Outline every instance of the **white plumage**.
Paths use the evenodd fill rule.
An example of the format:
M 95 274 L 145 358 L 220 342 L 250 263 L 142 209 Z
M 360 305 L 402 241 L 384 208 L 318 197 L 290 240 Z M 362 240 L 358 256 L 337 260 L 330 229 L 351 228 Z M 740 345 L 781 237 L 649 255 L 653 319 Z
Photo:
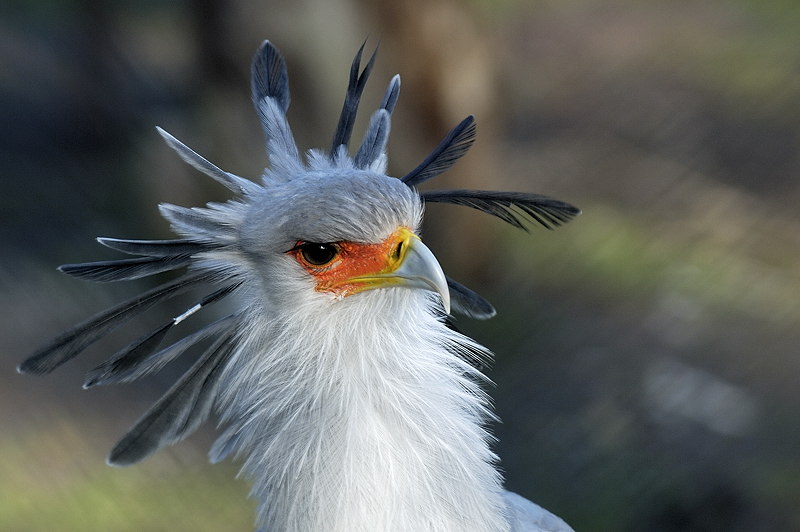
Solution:
M 230 188 L 238 197 L 225 203 L 192 209 L 162 204 L 161 211 L 181 238 L 168 241 L 98 239 L 105 245 L 140 258 L 63 266 L 65 272 L 98 281 L 129 280 L 189 265 L 190 273 L 76 326 L 19 366 L 22 372 L 48 373 L 123 321 L 188 288 L 211 283 L 217 289 L 150 334 L 131 343 L 88 374 L 86 386 L 134 380 L 159 369 L 198 342 L 214 339 L 195 364 L 114 448 L 108 461 L 120 465 L 131 464 L 188 435 L 214 411 L 225 428 L 209 454 L 214 462 L 233 456 L 243 462 L 242 473 L 253 483 L 252 495 L 258 502 L 257 526 L 266 531 L 571 531 L 563 521 L 523 498 L 504 490 L 486 424 L 493 419 L 479 366 L 491 359 L 487 350 L 448 326 L 451 297 L 454 311 L 482 319 L 495 314 L 490 304 L 474 292 L 446 277 L 433 255 L 417 236 L 425 201 L 445 201 L 477 208 L 522 228 L 526 217 L 551 228 L 580 212 L 571 205 L 536 194 L 455 190 L 420 194 L 414 187 L 448 169 L 474 141 L 474 121 L 470 117 L 457 126 L 422 164 L 401 179 L 387 176 L 385 147 L 400 82 L 395 76 L 354 157 L 347 150 L 356 109 L 375 54 L 360 74 L 361 49 L 354 60 L 345 104 L 330 152 L 312 151 L 301 159 L 285 117 L 290 98 L 285 64 L 278 50 L 265 41 L 253 62 L 253 99 L 266 133 L 270 164 L 260 185 L 223 171 L 163 131 L 158 130 L 183 159 Z M 174 325 L 189 318 L 206 305 L 233 293 L 239 310 L 162 349 L 159 345 Z
M 434 305 L 424 292 L 394 288 L 373 291 L 340 300 L 306 301 L 290 311 L 253 315 L 245 341 L 224 372 L 220 405 L 229 428 L 212 450 L 212 460 L 222 459 L 231 451 L 246 456 L 243 471 L 252 480 L 265 530 L 370 530 L 504 530 L 500 481 L 483 424 L 487 417 L 486 400 L 477 382 L 481 375 L 453 352 L 478 345 L 445 327 L 434 315 Z

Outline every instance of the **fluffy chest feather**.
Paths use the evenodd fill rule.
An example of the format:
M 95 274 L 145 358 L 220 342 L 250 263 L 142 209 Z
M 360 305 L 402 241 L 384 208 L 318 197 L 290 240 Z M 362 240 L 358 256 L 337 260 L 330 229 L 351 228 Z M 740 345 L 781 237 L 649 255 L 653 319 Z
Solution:
M 482 377 L 457 355 L 460 351 L 482 349 L 468 339 L 448 329 L 432 315 L 426 295 L 395 288 L 330 302 L 328 309 L 305 310 L 305 316 L 259 316 L 260 324 L 251 330 L 223 376 L 221 413 L 230 426 L 213 450 L 218 460 L 231 451 L 245 458 L 243 472 L 254 481 L 253 495 L 259 500 L 260 524 L 269 530 L 505 530 L 500 482 L 483 424 L 489 415 L 485 398 L 476 381 Z

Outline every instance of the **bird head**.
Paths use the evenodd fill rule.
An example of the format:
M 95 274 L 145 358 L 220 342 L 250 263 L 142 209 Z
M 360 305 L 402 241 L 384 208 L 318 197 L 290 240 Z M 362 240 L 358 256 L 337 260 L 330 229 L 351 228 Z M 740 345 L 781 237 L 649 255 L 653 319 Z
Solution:
M 373 171 L 354 168 L 338 168 L 323 159 L 320 163 L 330 168 L 300 174 L 296 178 L 274 183 L 264 189 L 262 200 L 256 199 L 247 209 L 239 234 L 239 246 L 250 268 L 258 274 L 265 297 L 273 298 L 272 305 L 284 304 L 296 308 L 299 302 L 311 299 L 336 300 L 382 288 L 416 288 L 438 293 L 444 312 L 450 312 L 450 297 L 445 276 L 439 263 L 417 234 L 422 215 L 422 203 L 418 194 L 399 180 Z M 276 202 L 285 208 L 275 209 Z

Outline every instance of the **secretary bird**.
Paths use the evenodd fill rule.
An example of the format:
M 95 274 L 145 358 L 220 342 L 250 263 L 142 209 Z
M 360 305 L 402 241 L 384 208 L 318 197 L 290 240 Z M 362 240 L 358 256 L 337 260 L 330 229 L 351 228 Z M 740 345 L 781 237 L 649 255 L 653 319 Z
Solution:
M 212 463 L 232 456 L 242 461 L 242 474 L 252 482 L 251 496 L 258 502 L 256 526 L 263 531 L 571 531 L 561 519 L 518 495 L 505 490 L 486 424 L 493 418 L 480 367 L 492 357 L 486 349 L 451 327 L 449 310 L 481 320 L 495 315 L 494 307 L 480 295 L 446 276 L 433 254 L 418 235 L 425 202 L 444 202 L 476 208 L 522 229 L 531 221 L 552 229 L 580 213 L 574 206 L 539 194 L 474 190 L 417 191 L 417 186 L 450 168 L 473 144 L 476 128 L 472 115 L 456 126 L 421 164 L 400 178 L 387 176 L 386 142 L 400 87 L 400 76 L 394 76 L 354 156 L 348 150 L 356 111 L 376 54 L 361 69 L 362 45 L 352 63 L 345 100 L 330 150 L 311 150 L 301 157 L 285 116 L 290 102 L 286 64 L 278 49 L 265 40 L 252 60 L 252 97 L 265 133 L 269 164 L 259 184 L 220 169 L 159 127 L 158 132 L 183 160 L 233 191 L 235 199 L 191 208 L 162 203 L 160 211 L 180 238 L 169 240 L 97 239 L 100 244 L 137 258 L 60 266 L 61 272 L 92 281 L 124 281 L 187 267 L 186 273 L 75 326 L 19 365 L 20 373 L 47 374 L 123 323 L 190 288 L 208 287 L 199 302 L 123 348 L 87 374 L 84 387 L 132 381 L 157 371 L 196 344 L 210 344 L 191 367 L 113 448 L 107 461 L 113 465 L 131 465 L 190 434 L 214 412 L 224 429 L 209 452 Z M 235 311 L 162 348 L 161 343 L 174 327 L 208 305 L 229 296 L 236 299 Z

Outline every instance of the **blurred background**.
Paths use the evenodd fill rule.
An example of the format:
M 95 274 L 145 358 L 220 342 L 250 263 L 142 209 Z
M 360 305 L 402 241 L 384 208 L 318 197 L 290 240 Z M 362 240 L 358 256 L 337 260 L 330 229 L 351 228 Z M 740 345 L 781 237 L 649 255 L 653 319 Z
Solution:
M 578 531 L 787 531 L 800 529 L 800 327 L 800 3 L 780 0 L 647 1 L 643 0 L 392 0 L 165 1 L 9 0 L 0 7 L 0 290 L 0 531 L 222 531 L 251 529 L 254 514 L 246 483 L 235 479 L 236 464 L 209 465 L 205 459 L 214 426 L 130 469 L 108 468 L 103 458 L 119 437 L 171 383 L 180 367 L 128 386 L 82 391 L 83 372 L 190 301 L 149 314 L 47 377 L 17 375 L 14 366 L 56 334 L 106 307 L 152 286 L 147 281 L 94 286 L 55 272 L 55 265 L 116 257 L 93 242 L 93 237 L 168 238 L 170 233 L 155 206 L 161 201 L 190 206 L 227 198 L 226 190 L 181 163 L 153 130 L 158 124 L 228 171 L 256 179 L 265 164 L 262 133 L 250 103 L 248 71 L 251 56 L 262 39 L 272 39 L 287 57 L 293 101 L 289 116 L 300 147 L 328 147 L 341 104 L 350 60 L 365 37 L 368 51 L 380 41 L 379 61 L 365 94 L 356 139 L 394 72 L 404 78 L 389 148 L 391 174 L 402 175 L 418 163 L 448 130 L 469 113 L 478 117 L 479 139 L 470 154 L 431 186 L 522 190 L 547 194 L 580 206 L 584 215 L 553 232 L 532 226 L 529 235 L 482 214 L 440 205 L 428 206 L 425 235 L 447 272 L 491 299 L 500 314 L 487 322 L 458 319 L 458 326 L 496 352 L 493 395 L 502 422 L 493 427 L 508 486 L 560 515 Z

